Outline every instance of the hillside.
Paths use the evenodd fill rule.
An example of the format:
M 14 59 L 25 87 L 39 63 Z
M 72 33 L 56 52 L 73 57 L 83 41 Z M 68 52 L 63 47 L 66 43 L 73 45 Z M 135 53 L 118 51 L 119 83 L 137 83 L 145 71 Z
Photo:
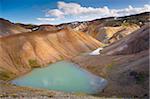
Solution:
M 109 55 L 114 55 L 131 54 L 140 52 L 149 48 L 149 24 L 148 24 L 146 25 L 145 25 L 136 31 L 126 37 L 111 45 L 105 48 L 105 49 L 101 52 L 106 54 Z
M 67 28 L 62 30 L 56 31 L 37 31 L 30 33 L 24 33 L 0 38 L 0 73 L 1 79 L 6 78 L 12 77 L 12 75 L 17 75 L 21 73 L 24 73 L 31 70 L 31 68 L 43 66 L 49 63 L 50 63 L 65 59 L 68 59 L 80 54 L 81 53 L 88 52 L 102 46 L 102 44 L 88 35 L 85 34 L 81 32 L 76 32 L 70 29 Z
M 0 38 L 2 36 L 6 36 L 16 34 L 25 32 L 29 32 L 30 30 L 24 28 L 9 21 L 4 19 L 0 18 Z
M 109 27 L 101 26 L 101 24 L 99 25 L 92 25 L 88 26 L 87 31 L 86 29 L 86 33 L 90 35 L 95 38 L 101 42 L 105 44 L 110 44 L 128 35 L 134 31 L 140 28 L 139 27 L 139 26 L 135 24 L 127 25 L 122 24 L 121 26 L 113 27 Z
M 149 25 L 145 25 L 145 26 L 124 38 L 118 41 L 103 49 L 100 55 L 92 56 L 90 55 L 78 56 L 72 59 L 72 62 L 74 62 L 80 65 L 81 67 L 86 69 L 90 71 L 95 74 L 105 78 L 108 80 L 109 84 L 105 90 L 101 93 L 99 93 L 99 96 L 112 97 L 110 96 L 123 97 L 127 97 L 142 98 L 147 99 L 149 96 L 149 88 L 147 87 L 149 84 Z
M 110 44 L 126 36 L 135 31 L 140 27 L 144 25 L 149 22 L 149 12 L 144 12 L 146 13 L 142 13 L 134 15 L 127 16 L 121 17 L 113 17 L 98 19 L 90 21 L 80 22 L 68 23 L 68 26 L 72 27 L 73 29 L 78 31 L 82 31 L 90 35 L 98 40 L 103 43 Z

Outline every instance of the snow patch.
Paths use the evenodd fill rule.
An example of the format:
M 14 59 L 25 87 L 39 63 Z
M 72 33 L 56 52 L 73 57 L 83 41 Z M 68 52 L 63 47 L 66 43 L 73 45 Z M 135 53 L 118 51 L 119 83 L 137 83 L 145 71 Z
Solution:
M 39 27 L 37 27 L 35 28 L 31 29 L 34 31 L 39 29 Z
M 99 55 L 101 50 L 104 48 L 97 48 L 97 49 L 89 53 L 89 55 Z

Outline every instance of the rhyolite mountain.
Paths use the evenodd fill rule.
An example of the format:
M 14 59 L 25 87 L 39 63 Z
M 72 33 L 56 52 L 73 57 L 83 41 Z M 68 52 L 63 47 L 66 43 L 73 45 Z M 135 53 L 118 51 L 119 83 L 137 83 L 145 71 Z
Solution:
M 98 19 L 90 21 L 80 22 L 76 22 L 65 24 L 60 25 L 61 27 L 66 26 L 72 27 L 73 29 L 78 31 L 82 31 L 90 35 L 98 40 L 103 43 L 108 44 L 112 43 L 128 35 L 134 31 L 136 31 L 140 27 L 144 25 L 149 22 L 150 18 L 149 17 L 150 12 L 146 12 L 144 13 L 133 15 L 122 17 L 113 17 Z
M 146 12 L 144 13 L 133 15 L 122 17 L 111 17 L 99 19 L 94 20 L 90 21 L 78 22 L 78 21 L 76 22 L 66 23 L 58 25 L 43 25 L 39 26 L 39 30 L 43 29 L 44 30 L 48 31 L 66 28 L 67 27 L 69 27 L 76 31 L 81 31 L 89 35 L 90 35 L 95 38 L 101 42 L 105 44 L 110 44 L 126 36 L 135 31 L 148 22 L 149 22 L 149 12 Z
M 71 29 L 67 28 L 65 29 L 53 31 L 36 31 L 27 33 L 23 33 L 5 37 L 1 38 L 0 39 L 0 74 L 9 74 L 9 73 L 17 75 L 28 71 L 32 69 L 30 68 L 36 67 L 40 67 L 57 61 L 71 58 L 82 53 L 91 51 L 99 47 L 101 47 L 104 45 L 99 42 L 90 36 L 84 33 L 75 31 Z
M 86 31 L 86 33 L 90 35 L 95 38 L 101 42 L 105 44 L 109 44 L 114 42 L 128 35 L 134 31 L 140 28 L 139 27 L 139 26 L 135 24 L 129 24 L 125 25 L 125 23 L 121 23 L 123 24 L 121 26 L 113 27 L 109 27 L 101 26 L 101 24 L 97 25 L 94 26 L 94 25 L 89 26 Z
M 149 24 L 147 24 L 143 26 L 138 30 L 134 32 L 128 36 L 127 36 L 115 43 L 105 48 L 105 50 L 104 50 L 100 53 L 104 53 L 108 55 L 118 55 L 122 54 L 120 55 L 132 54 L 140 52 L 144 50 L 150 49 L 149 48 L 149 30 L 150 32 Z

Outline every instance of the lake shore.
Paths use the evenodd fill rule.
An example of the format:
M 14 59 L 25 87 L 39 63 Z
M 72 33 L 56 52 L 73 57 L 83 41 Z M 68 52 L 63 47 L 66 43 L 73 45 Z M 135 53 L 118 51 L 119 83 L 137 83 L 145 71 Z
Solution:
M 1 80 L 0 83 L 0 98 L 3 99 L 19 99 L 17 98 L 24 99 L 30 98 L 33 99 L 50 99 L 48 98 L 53 99 L 73 99 L 71 98 L 76 99 L 100 99 L 100 97 L 92 96 L 86 94 L 80 93 L 74 93 L 76 94 L 71 93 L 67 93 L 59 91 L 55 91 L 39 89 L 32 88 L 26 87 L 21 87 L 13 85 L 7 82 Z

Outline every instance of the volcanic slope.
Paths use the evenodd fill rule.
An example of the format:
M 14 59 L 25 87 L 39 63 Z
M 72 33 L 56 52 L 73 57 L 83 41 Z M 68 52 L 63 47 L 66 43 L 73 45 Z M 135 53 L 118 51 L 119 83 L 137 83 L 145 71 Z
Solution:
M 121 97 L 133 97 L 143 99 L 148 99 L 149 97 L 149 87 L 148 89 L 149 83 L 149 25 L 145 25 L 138 30 L 134 32 L 126 37 L 118 41 L 103 49 L 100 55 L 93 56 L 89 55 L 82 56 L 78 56 L 72 59 L 72 61 L 78 64 L 84 68 L 100 76 L 105 78 L 109 83 L 107 87 L 103 92 L 99 94 L 99 96 L 112 97 L 112 96 Z
M 68 59 L 80 54 L 81 53 L 88 52 L 97 48 L 103 46 L 101 43 L 90 36 L 84 33 L 80 32 L 76 32 L 71 29 L 67 28 L 65 28 L 65 29 L 57 31 L 36 31 L 27 33 L 23 33 L 5 37 L 1 38 L 0 39 L 0 74 L 4 77 L 8 78 L 12 76 L 13 75 L 17 75 L 21 73 L 24 73 L 30 70 L 35 67 L 43 66 L 49 63 L 55 62 L 61 60 Z
M 119 55 L 132 54 L 137 53 L 141 51 L 145 50 L 149 48 L 149 33 L 150 29 L 149 24 L 147 24 L 143 26 L 139 29 L 126 37 L 111 45 L 105 48 L 105 49 L 101 52 L 106 54 L 109 55 Z

